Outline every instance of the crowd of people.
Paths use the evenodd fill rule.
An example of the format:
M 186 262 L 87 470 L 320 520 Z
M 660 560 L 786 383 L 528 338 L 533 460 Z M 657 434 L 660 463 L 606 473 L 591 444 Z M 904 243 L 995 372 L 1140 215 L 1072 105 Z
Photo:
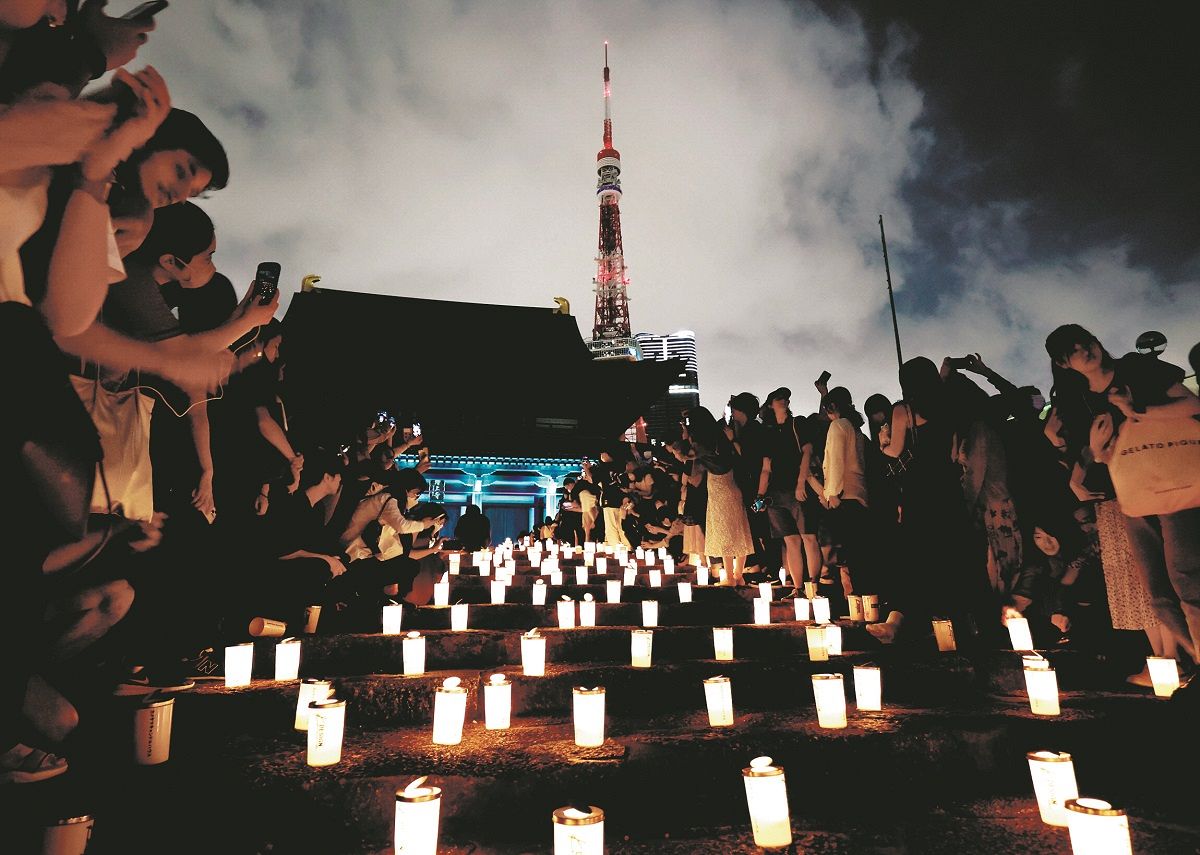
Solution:
M 153 17 L 113 18 L 94 0 L 0 0 L 0 345 L 13 372 L 2 442 L 2 481 L 12 501 L 2 519 L 9 615 L 0 624 L 0 783 L 31 783 L 63 774 L 69 760 L 52 752 L 80 723 L 72 687 L 103 685 L 122 695 L 183 688 L 223 667 L 213 649 L 245 637 L 255 615 L 302 623 L 306 608 L 320 603 L 323 631 L 369 627 L 389 598 L 427 604 L 440 571 L 446 508 L 423 500 L 430 453 L 418 426 L 370 410 L 347 437 L 299 437 L 288 419 L 283 380 L 288 351 L 273 284 L 257 274 L 241 297 L 216 267 L 217 228 L 196 199 L 221 191 L 234 180 L 222 144 L 199 117 L 172 104 L 168 84 L 153 68 L 125 71 L 154 28 Z M 1170 472 L 1150 472 L 1162 455 L 1112 453 L 1138 426 L 1177 436 L 1186 453 L 1199 448 L 1197 397 L 1180 384 L 1183 372 L 1151 356 L 1112 357 L 1084 329 L 1069 325 L 1046 340 L 1055 381 L 1049 418 L 1035 389 L 1014 387 L 973 356 L 937 365 L 922 357 L 904 363 L 898 404 L 874 394 L 859 411 L 847 389 L 821 386 L 818 413 L 794 416 L 790 390 L 734 395 L 723 420 L 698 407 L 684 414 L 678 437 L 634 455 L 618 444 L 583 464 L 542 536 L 657 547 L 722 567 L 721 585 L 783 570 L 790 591 L 807 581 L 881 594 L 892 610 L 872 631 L 886 642 L 921 633 L 930 614 L 956 617 L 985 635 L 1012 613 L 1027 615 L 1047 645 L 1112 626 L 1145 630 L 1155 652 L 1176 657 L 1190 674 L 1200 645 L 1200 503 L 1192 455 Z M 456 524 L 454 547 L 477 549 L 490 541 L 487 519 L 471 506 Z M 983 376 L 999 391 L 991 398 L 962 372 Z M 111 70 L 111 83 L 82 96 L 85 85 Z

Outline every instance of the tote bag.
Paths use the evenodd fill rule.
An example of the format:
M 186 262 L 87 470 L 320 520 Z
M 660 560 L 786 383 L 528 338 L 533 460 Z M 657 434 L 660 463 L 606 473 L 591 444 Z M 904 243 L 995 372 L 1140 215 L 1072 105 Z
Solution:
M 150 422 L 155 400 L 134 389 L 117 392 L 110 391 L 98 380 L 71 375 L 71 381 L 100 435 L 100 443 L 103 450 L 103 478 L 97 478 L 92 500 L 93 511 L 101 513 L 118 513 L 131 520 L 150 520 L 154 515 L 153 474 L 149 451 Z
M 1113 454 L 1108 466 L 1121 510 L 1127 516 L 1136 517 L 1165 514 L 1200 506 L 1200 422 L 1193 418 L 1150 420 L 1125 420 L 1113 445 Z

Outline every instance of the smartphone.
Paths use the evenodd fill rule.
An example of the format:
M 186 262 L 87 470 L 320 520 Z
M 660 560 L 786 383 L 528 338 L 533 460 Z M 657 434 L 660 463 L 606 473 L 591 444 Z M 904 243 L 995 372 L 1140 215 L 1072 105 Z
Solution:
M 131 21 L 152 18 L 169 6 L 168 0 L 152 0 L 152 2 L 145 2 L 140 4 L 128 12 L 121 16 L 121 19 Z
M 971 363 L 970 357 L 952 357 L 948 359 L 951 367 L 957 370 L 968 368 Z
M 826 371 L 822 371 L 822 372 L 816 381 L 815 385 L 820 386 L 827 384 L 831 376 L 830 372 Z
M 412 425 L 412 432 L 414 437 L 422 437 L 422 425 L 418 422 L 414 422 Z
M 259 305 L 267 305 L 273 300 L 277 291 L 282 266 L 276 262 L 261 262 L 258 266 L 255 277 L 255 292 L 259 297 Z

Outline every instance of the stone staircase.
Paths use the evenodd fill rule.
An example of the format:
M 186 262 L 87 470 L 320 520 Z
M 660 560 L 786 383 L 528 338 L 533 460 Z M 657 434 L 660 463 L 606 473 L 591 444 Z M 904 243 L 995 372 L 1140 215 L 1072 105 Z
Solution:
M 844 654 L 823 662 L 809 662 L 804 624 L 795 622 L 792 602 L 773 602 L 770 626 L 752 624 L 754 590 L 693 586 L 693 603 L 678 603 L 677 582 L 696 580 L 682 567 L 653 589 L 645 572 L 610 605 L 604 583 L 551 587 L 544 607 L 530 604 L 535 572 L 521 554 L 505 605 L 490 605 L 489 582 L 467 567 L 452 579 L 451 602 L 470 602 L 469 630 L 449 630 L 449 607 L 405 608 L 403 630 L 419 629 L 426 638 L 426 674 L 403 677 L 402 636 L 370 634 L 304 635 L 300 675 L 328 678 L 347 707 L 343 760 L 328 768 L 306 766 L 306 735 L 292 730 L 298 682 L 273 682 L 274 640 L 256 642 L 256 681 L 243 689 L 208 683 L 176 697 L 171 761 L 158 767 L 132 767 L 128 742 L 110 735 L 130 732 L 130 706 L 116 698 L 87 713 L 69 776 L 45 786 L 98 818 L 90 852 L 390 853 L 395 791 L 421 775 L 443 789 L 441 852 L 509 854 L 550 852 L 550 812 L 571 802 L 604 807 L 608 852 L 754 852 L 740 770 L 754 757 L 768 754 L 785 767 L 798 852 L 936 853 L 973 852 L 1070 853 L 1067 832 L 1040 824 L 1024 754 L 1042 748 L 1072 752 L 1082 791 L 1128 805 L 1137 853 L 1200 852 L 1200 829 L 1186 790 L 1165 783 L 1161 764 L 1193 732 L 1173 716 L 1170 704 L 1143 693 L 1104 691 L 1119 683 L 1105 663 L 1066 650 L 1047 653 L 1058 673 L 1063 714 L 1050 719 L 1030 714 L 1018 655 L 1010 651 L 937 652 L 935 647 L 880 647 L 862 626 L 841 618 Z M 469 692 L 463 742 L 455 747 L 431 744 L 434 688 L 453 675 Z M 607 739 L 598 749 L 574 746 L 571 719 L 573 686 L 606 687 Z M 832 731 L 817 726 L 810 675 L 844 673 L 849 727 Z M 512 681 L 512 727 L 491 732 L 483 727 L 482 684 L 497 672 Z M 736 720 L 733 727 L 709 727 L 701 681 L 716 674 L 731 677 Z M 660 600 L 651 669 L 630 666 L 630 632 L 641 626 L 641 599 Z M 878 664 L 883 673 L 883 712 L 855 710 L 852 666 Z M 557 629 L 555 601 L 564 594 L 578 601 L 587 592 L 597 601 L 595 628 Z M 547 640 L 545 677 L 522 676 L 519 635 L 536 626 Z M 715 661 L 712 627 L 733 626 L 735 661 Z M 566 582 L 573 582 L 576 561 L 562 561 Z

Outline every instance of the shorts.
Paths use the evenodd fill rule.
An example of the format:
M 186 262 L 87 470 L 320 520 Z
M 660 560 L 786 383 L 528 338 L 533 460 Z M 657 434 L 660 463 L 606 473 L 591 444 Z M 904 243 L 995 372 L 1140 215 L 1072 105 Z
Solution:
M 772 538 L 781 538 L 805 533 L 805 514 L 802 504 L 796 500 L 794 494 L 779 492 L 771 492 L 769 496 L 770 502 L 766 508 Z
M 825 517 L 826 510 L 817 497 L 811 495 L 811 490 L 802 504 L 804 519 L 803 534 L 818 535 Z

